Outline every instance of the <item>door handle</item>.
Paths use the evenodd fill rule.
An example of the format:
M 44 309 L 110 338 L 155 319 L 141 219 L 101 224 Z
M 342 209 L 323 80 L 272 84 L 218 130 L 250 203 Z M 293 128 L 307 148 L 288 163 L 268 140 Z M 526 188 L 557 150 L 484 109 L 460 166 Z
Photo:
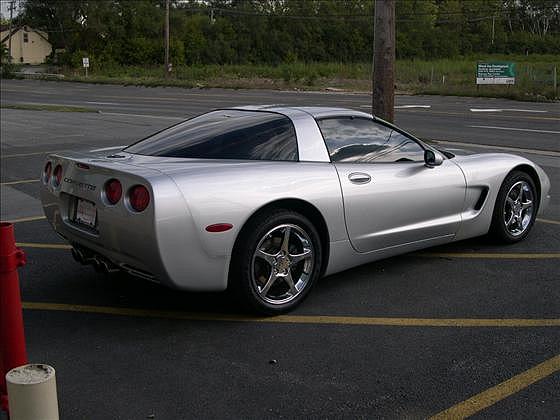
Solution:
M 348 175 L 348 178 L 352 183 L 357 184 L 365 184 L 370 182 L 371 180 L 371 176 L 365 173 L 361 173 L 357 172 L 358 173 L 352 173 Z

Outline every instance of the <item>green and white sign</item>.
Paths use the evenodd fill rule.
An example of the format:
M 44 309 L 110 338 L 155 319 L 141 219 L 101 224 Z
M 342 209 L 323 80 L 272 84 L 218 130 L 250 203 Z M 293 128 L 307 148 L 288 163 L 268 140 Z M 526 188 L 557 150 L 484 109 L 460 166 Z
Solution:
M 478 62 L 477 67 L 476 84 L 515 84 L 515 63 L 511 62 Z

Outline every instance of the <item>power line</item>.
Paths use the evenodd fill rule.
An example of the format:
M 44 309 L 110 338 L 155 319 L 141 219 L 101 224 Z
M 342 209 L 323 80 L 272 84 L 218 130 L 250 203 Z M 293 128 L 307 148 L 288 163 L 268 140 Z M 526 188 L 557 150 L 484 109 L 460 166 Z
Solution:
M 360 21 L 373 19 L 374 15 L 370 14 L 354 15 L 305 15 L 298 15 L 271 13 L 267 13 L 220 8 L 186 8 L 182 10 L 197 13 L 207 13 L 211 11 L 224 13 L 224 15 L 265 17 L 269 18 L 291 20 L 322 20 L 343 19 L 347 21 Z M 395 20 L 398 23 L 412 23 L 420 21 L 420 19 L 407 19 L 402 17 L 410 16 L 414 17 L 431 16 L 464 16 L 469 14 L 462 11 L 463 12 L 456 12 L 442 13 L 438 12 L 432 13 L 420 13 L 399 15 L 401 16 Z M 488 15 L 469 17 L 466 19 L 462 19 L 462 22 L 471 23 L 486 20 L 496 19 L 497 15 L 506 15 L 512 12 L 507 10 L 493 12 Z M 434 21 L 435 25 L 447 23 L 455 23 L 455 20 L 447 19 L 439 19 Z M 522 16 L 515 16 L 512 18 L 522 19 Z
M 238 16 L 249 16 L 273 19 L 294 20 L 325 20 L 366 21 L 373 20 L 374 14 L 335 14 L 323 15 L 319 14 L 311 15 L 294 15 L 283 12 L 262 12 L 251 10 L 242 10 L 233 8 L 213 7 L 209 6 L 205 7 L 191 7 L 188 5 L 176 7 L 176 10 L 181 10 L 186 12 L 206 14 L 218 12 L 223 15 Z M 420 21 L 419 17 L 433 16 L 438 18 L 432 22 L 435 26 L 450 23 L 474 23 L 488 20 L 492 20 L 509 14 L 509 19 L 522 20 L 523 16 L 516 14 L 517 10 L 501 9 L 497 9 L 494 11 L 484 11 L 489 14 L 470 16 L 468 12 L 464 11 L 445 11 L 425 12 L 401 14 L 394 20 L 398 23 L 415 23 Z M 45 32 L 51 33 L 72 32 L 79 32 L 85 30 L 96 30 L 96 26 L 84 26 L 80 28 L 61 30 L 46 30 Z M 543 11 L 554 9 L 560 13 L 560 7 L 556 6 L 547 6 L 538 10 Z M 458 22 L 454 19 L 449 19 L 454 16 L 461 16 L 465 17 Z M 9 3 L 13 0 L 0 0 L 0 2 Z M 57 0 L 65 2 L 70 0 Z M 438 17 L 444 17 L 448 19 L 441 19 Z
M 188 11 L 206 13 L 210 12 L 211 10 L 221 12 L 225 14 L 236 15 L 259 16 L 279 18 L 298 19 L 326 19 L 361 18 L 373 18 L 374 14 L 338 14 L 322 15 L 318 13 L 314 15 L 294 15 L 287 13 L 279 13 L 275 11 L 267 12 L 263 12 L 230 8 L 213 7 L 209 6 L 204 8 L 197 7 L 193 8 L 186 6 L 178 8 Z M 468 11 L 463 10 L 459 11 L 441 11 L 398 14 L 400 18 L 424 16 L 456 16 L 469 15 Z M 484 17 L 491 16 L 498 14 L 510 14 L 518 10 L 500 9 L 493 10 L 485 10 L 484 13 L 490 13 Z M 556 6 L 548 6 L 537 9 L 540 11 L 555 10 L 560 12 L 560 7 Z

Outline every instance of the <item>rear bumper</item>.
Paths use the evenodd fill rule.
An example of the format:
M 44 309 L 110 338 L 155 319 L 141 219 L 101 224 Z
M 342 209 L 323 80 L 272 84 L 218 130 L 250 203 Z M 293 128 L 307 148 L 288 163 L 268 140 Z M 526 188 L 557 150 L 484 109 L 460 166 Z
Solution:
M 44 213 L 54 230 L 76 248 L 87 254 L 93 254 L 104 258 L 125 271 L 127 267 L 133 268 L 147 274 L 146 277 L 162 283 L 170 283 L 159 259 L 156 252 L 149 250 L 149 246 L 144 246 L 140 250 L 138 244 L 154 244 L 154 239 L 151 234 L 136 234 L 125 224 L 112 223 L 110 227 L 106 224 L 105 216 L 100 213 L 98 215 L 99 231 L 93 231 L 77 224 L 71 220 L 70 210 L 71 206 L 67 195 L 54 194 L 43 186 L 41 193 Z
M 177 210 L 178 205 L 172 210 L 167 206 L 160 207 L 155 203 L 152 214 L 140 215 L 131 215 L 116 208 L 98 208 L 98 225 L 95 231 L 72 222 L 70 196 L 53 191 L 46 185 L 41 186 L 41 198 L 45 215 L 55 231 L 67 240 L 72 246 L 88 255 L 108 262 L 122 270 L 141 278 L 157 282 L 176 289 L 195 291 L 218 291 L 226 289 L 229 263 L 229 256 L 219 256 L 215 257 L 208 255 L 200 245 L 192 220 L 186 209 Z

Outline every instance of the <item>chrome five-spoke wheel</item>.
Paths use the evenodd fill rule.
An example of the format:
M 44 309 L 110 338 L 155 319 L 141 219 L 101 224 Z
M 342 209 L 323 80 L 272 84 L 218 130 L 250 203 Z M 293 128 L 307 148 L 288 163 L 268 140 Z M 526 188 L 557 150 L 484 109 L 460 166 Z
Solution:
M 321 274 L 323 258 L 323 247 L 320 234 L 309 218 L 299 212 L 288 209 L 279 208 L 261 212 L 248 222 L 238 240 L 232 259 L 231 282 L 232 290 L 237 291 L 239 297 L 249 308 L 262 314 L 274 315 L 290 311 L 303 301 Z
M 314 267 L 314 249 L 312 240 L 306 231 L 294 224 L 280 224 L 269 231 L 259 240 L 253 255 L 251 267 L 251 275 L 254 288 L 262 300 L 272 305 L 276 305 L 288 303 L 296 299 L 309 283 Z
M 537 214 L 539 201 L 538 191 L 535 185 L 535 182 L 528 173 L 516 169 L 506 176 L 501 186 L 496 199 L 491 225 L 490 232 L 494 237 L 502 242 L 511 243 L 517 242 L 523 240 L 529 233 L 534 223 Z
M 513 184 L 506 195 L 506 199 L 504 203 L 503 214 L 503 220 L 507 230 L 512 236 L 516 237 L 523 234 L 527 229 L 532 221 L 534 209 L 534 197 L 532 188 L 527 181 L 522 180 Z

